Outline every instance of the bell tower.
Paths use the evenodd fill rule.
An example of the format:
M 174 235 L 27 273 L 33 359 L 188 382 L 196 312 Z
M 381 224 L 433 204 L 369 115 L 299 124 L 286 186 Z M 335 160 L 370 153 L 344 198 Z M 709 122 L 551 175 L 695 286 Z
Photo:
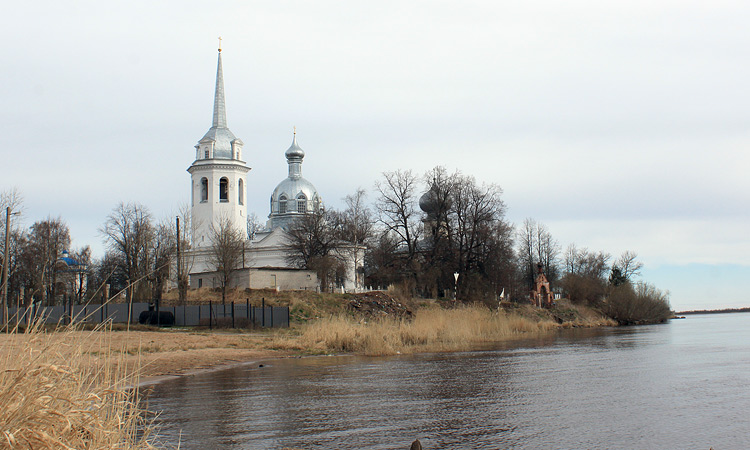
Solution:
M 195 160 L 187 170 L 191 175 L 191 206 L 193 233 L 193 248 L 207 247 L 211 245 L 211 230 L 223 220 L 229 220 L 234 228 L 246 236 L 247 206 L 246 207 L 247 174 L 250 169 L 242 158 L 243 143 L 227 127 L 220 38 L 218 58 L 212 126 L 195 147 Z

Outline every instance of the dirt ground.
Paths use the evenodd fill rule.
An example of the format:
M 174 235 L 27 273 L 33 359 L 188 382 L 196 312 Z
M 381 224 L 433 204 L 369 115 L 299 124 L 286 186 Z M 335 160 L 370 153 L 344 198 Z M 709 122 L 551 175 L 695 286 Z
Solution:
M 270 358 L 290 356 L 299 352 L 273 349 L 275 337 L 269 333 L 248 332 L 244 333 L 216 331 L 210 332 L 168 331 L 134 331 L 118 331 L 111 333 L 111 348 L 125 358 L 128 365 L 140 363 L 140 376 L 142 382 L 149 382 L 164 376 L 178 376 L 228 365 Z
M 271 358 L 291 356 L 300 353 L 299 351 L 278 349 L 279 332 L 275 331 L 252 332 L 210 331 L 192 331 L 163 329 L 158 331 L 137 330 L 104 332 L 100 331 L 71 331 L 55 332 L 52 336 L 80 346 L 85 357 L 93 366 L 100 365 L 106 354 L 115 361 L 117 365 L 125 365 L 130 370 L 139 367 L 139 382 L 147 384 L 166 377 L 183 375 L 234 364 Z M 16 354 L 25 339 L 39 339 L 39 334 L 32 338 L 27 334 L 0 334 L 0 358 L 6 358 L 8 354 Z

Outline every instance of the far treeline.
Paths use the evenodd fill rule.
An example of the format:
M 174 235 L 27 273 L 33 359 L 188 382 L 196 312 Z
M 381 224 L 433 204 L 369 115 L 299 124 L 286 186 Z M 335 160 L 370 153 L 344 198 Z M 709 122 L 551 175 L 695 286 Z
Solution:
M 716 314 L 739 313 L 743 313 L 750 312 L 750 307 L 746 307 L 742 308 L 730 308 L 714 310 L 698 310 L 682 311 L 675 313 L 678 315 L 687 315 L 710 314 Z
M 554 292 L 574 303 L 594 308 L 622 324 L 665 322 L 672 314 L 667 294 L 638 279 L 642 266 L 634 252 L 627 251 L 618 257 L 570 244 L 564 250 L 545 225 L 529 218 L 517 227 L 507 221 L 500 186 L 476 182 L 475 177 L 437 167 L 421 175 L 408 170 L 385 172 L 375 185 L 373 205 L 368 204 L 364 188 L 346 197 L 344 210 L 324 209 L 301 217 L 290 230 L 287 244 L 288 262 L 295 267 L 317 271 L 322 289 L 332 291 L 344 283 L 344 260 L 354 258 L 359 283 L 372 288 L 394 287 L 404 297 L 438 298 L 463 303 L 482 303 L 495 308 L 499 301 L 527 303 L 540 265 Z M 109 286 L 109 297 L 124 291 L 129 301 L 157 301 L 168 285 L 178 285 L 183 299 L 191 263 L 185 256 L 174 265 L 178 244 L 174 216 L 156 223 L 148 209 L 139 203 L 120 203 L 114 208 L 100 229 L 108 252 L 100 259 L 92 259 L 89 247 L 70 249 L 70 232 L 62 218 L 47 218 L 27 227 L 10 226 L 8 299 L 11 304 L 28 304 L 33 300 L 49 306 L 73 297 L 77 303 L 103 295 L 103 286 Z M 223 294 L 233 271 L 242 266 L 243 243 L 262 227 L 254 213 L 248 216 L 247 236 L 220 224 L 214 229 L 211 241 L 212 260 L 221 279 Z M 183 207 L 179 216 L 181 256 L 191 247 L 189 208 Z M 14 189 L 0 195 L 2 210 L 22 211 L 22 196 Z M 73 268 L 58 264 L 65 250 L 79 265 Z M 88 282 L 80 282 L 84 266 Z M 173 268 L 180 267 L 180 282 Z M 5 230 L 5 213 L 0 223 Z

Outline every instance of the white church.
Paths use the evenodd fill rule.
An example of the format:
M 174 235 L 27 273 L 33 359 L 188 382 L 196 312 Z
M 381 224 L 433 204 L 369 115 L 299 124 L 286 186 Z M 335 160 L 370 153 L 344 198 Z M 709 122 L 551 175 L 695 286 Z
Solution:
M 247 209 L 246 205 L 248 166 L 243 155 L 243 143 L 227 127 L 221 52 L 219 47 L 212 126 L 195 147 L 195 159 L 187 170 L 191 177 L 190 201 L 192 228 L 192 247 L 187 253 L 191 288 L 208 287 L 219 287 L 219 276 L 210 264 L 211 232 L 223 220 L 229 220 L 232 226 L 243 236 L 247 236 Z M 278 184 L 271 194 L 269 220 L 264 228 L 245 241 L 242 262 L 233 275 L 230 287 L 259 289 L 266 288 L 281 290 L 316 290 L 320 288 L 315 271 L 296 269 L 287 263 L 285 246 L 287 233 L 285 229 L 301 216 L 318 211 L 322 204 L 321 198 L 313 184 L 302 176 L 302 164 L 305 153 L 297 143 L 295 130 L 291 146 L 285 152 L 288 165 L 288 176 Z M 335 288 L 347 291 L 355 291 L 362 288 L 361 267 L 364 249 L 358 248 L 348 252 L 350 257 L 342 258 L 345 265 L 345 280 L 343 285 Z M 355 259 L 353 252 L 358 252 Z

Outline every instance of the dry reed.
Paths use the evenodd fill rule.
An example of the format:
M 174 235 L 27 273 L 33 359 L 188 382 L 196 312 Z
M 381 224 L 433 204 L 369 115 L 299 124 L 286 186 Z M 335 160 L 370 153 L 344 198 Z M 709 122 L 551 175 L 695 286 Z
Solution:
M 120 364 L 120 356 L 112 350 L 110 339 L 111 330 L 99 329 L 88 332 L 75 331 L 72 327 L 64 327 L 53 332 L 46 332 L 39 326 L 33 326 L 26 332 L 12 332 L 1 336 L 0 357 L 0 424 L 0 448 L 63 449 L 154 449 L 151 436 L 152 425 L 139 405 L 138 390 L 130 387 L 137 385 L 137 371 L 126 371 L 125 364 Z M 91 357 L 98 360 L 96 364 L 91 364 Z
M 444 351 L 467 350 L 482 343 L 497 342 L 535 333 L 542 333 L 559 328 L 558 324 L 550 320 L 537 321 L 502 311 L 492 311 L 482 307 L 470 306 L 451 310 L 433 309 L 420 310 L 412 321 L 384 318 L 368 322 L 358 321 L 348 316 L 340 315 L 318 320 L 307 325 L 298 339 L 300 347 L 322 351 L 333 351 L 350 352 L 371 355 L 382 355 L 428 351 Z

